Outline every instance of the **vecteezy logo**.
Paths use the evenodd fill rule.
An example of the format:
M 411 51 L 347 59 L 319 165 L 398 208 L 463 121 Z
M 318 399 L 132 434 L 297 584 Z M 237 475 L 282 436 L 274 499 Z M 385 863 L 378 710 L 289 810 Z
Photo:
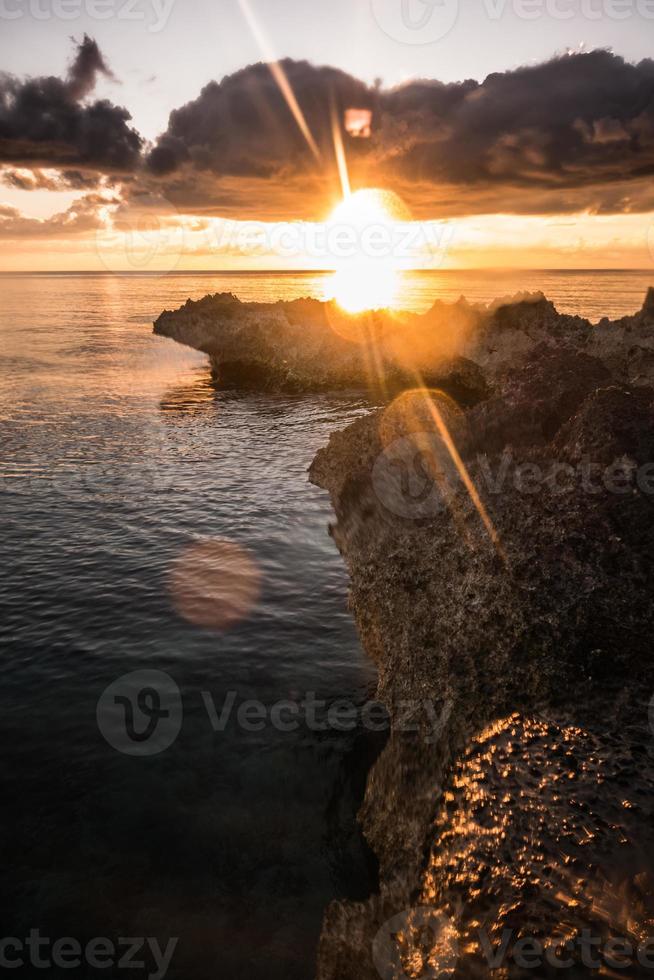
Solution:
M 109 272 L 146 272 L 150 274 L 166 275 L 176 269 L 187 246 L 187 232 L 179 214 L 172 204 L 160 195 L 148 194 L 129 206 L 107 205 L 102 225 L 96 229 L 95 244 L 97 255 Z
M 179 687 L 166 672 L 144 669 L 125 674 L 107 687 L 98 701 L 96 716 L 99 729 L 106 741 L 114 748 L 122 753 L 135 756 L 150 756 L 162 752 L 174 742 L 181 728 L 183 712 Z
M 382 30 L 393 39 L 406 44 L 427 44 L 436 42 L 446 36 L 454 26 L 458 15 L 458 0 L 371 0 L 373 16 Z
M 372 483 L 377 498 L 389 511 L 397 516 L 416 520 L 433 517 L 443 512 L 460 479 L 452 457 L 444 442 L 435 432 L 418 432 L 395 440 L 377 457 L 372 472 Z
M 372 954 L 373 962 L 382 980 L 398 980 L 403 977 L 419 977 L 423 980 L 444 980 L 453 976 L 459 953 L 456 927 L 449 917 L 437 909 L 426 906 L 419 906 L 399 913 L 384 924 L 373 939 Z

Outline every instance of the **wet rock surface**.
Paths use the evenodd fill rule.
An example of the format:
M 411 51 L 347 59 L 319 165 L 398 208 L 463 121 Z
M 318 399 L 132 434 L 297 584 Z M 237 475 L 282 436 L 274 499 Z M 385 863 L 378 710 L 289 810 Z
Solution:
M 228 384 L 251 384 L 261 388 L 302 391 L 358 386 L 381 390 L 413 386 L 418 374 L 424 382 L 448 384 L 459 401 L 470 402 L 484 396 L 498 374 L 540 344 L 567 344 L 603 360 L 617 379 L 640 384 L 654 381 L 654 291 L 650 290 L 641 312 L 614 322 L 604 320 L 594 326 L 582 317 L 561 315 L 541 293 L 525 294 L 485 306 L 468 304 L 463 298 L 453 304 L 437 301 L 423 314 L 379 310 L 354 316 L 341 311 L 337 304 L 308 298 L 276 303 L 244 303 L 230 293 L 217 294 L 186 303 L 176 311 L 164 311 L 154 324 L 154 332 L 209 354 L 216 377 Z
M 379 694 L 397 720 L 399 701 L 432 702 L 440 722 L 413 735 L 396 729 L 371 774 L 360 820 L 380 863 L 379 894 L 358 905 L 336 904 L 326 913 L 317 977 L 545 976 L 566 974 L 652 976 L 645 944 L 654 934 L 654 772 L 648 706 L 653 690 L 651 639 L 654 622 L 654 389 L 635 382 L 613 343 L 608 359 L 589 353 L 591 346 L 557 330 L 493 375 L 491 396 L 466 409 L 435 390 L 410 391 L 334 436 L 313 462 L 310 478 L 330 492 L 337 520 L 331 531 L 351 574 L 351 603 L 364 645 L 379 666 Z M 374 961 L 375 936 L 400 911 L 427 907 L 448 915 L 457 936 L 456 972 L 444 974 L 437 941 L 409 924 L 396 935 L 398 953 L 385 966 Z M 559 961 L 526 966 L 519 941 L 530 937 L 554 948 Z M 619 964 L 610 942 L 619 940 L 633 952 Z M 591 952 L 575 942 L 586 933 L 592 938 Z M 461 465 L 453 466 L 448 433 Z
M 209 353 L 216 375 L 230 381 L 296 389 L 363 385 L 384 396 L 385 405 L 333 436 L 311 465 L 310 479 L 330 492 L 336 519 L 330 531 L 349 568 L 353 611 L 363 644 L 379 668 L 379 694 L 394 721 L 390 740 L 370 772 L 360 822 L 379 863 L 379 889 L 367 901 L 334 903 L 326 913 L 317 966 L 318 980 L 383 978 L 561 976 L 561 961 L 525 965 L 520 939 L 571 944 L 565 975 L 651 976 L 654 968 L 635 956 L 654 931 L 654 733 L 650 726 L 654 608 L 654 293 L 651 289 L 641 312 L 613 323 L 560 315 L 542 295 L 482 307 L 437 303 L 423 316 L 381 313 L 348 319 L 321 302 L 245 304 L 219 295 L 162 315 L 154 330 Z M 423 927 L 425 908 L 447 917 L 453 934 Z M 574 942 L 589 930 L 592 958 Z M 633 950 L 620 958 L 609 942 L 619 939 Z M 406 703 L 414 706 L 415 723 L 406 726 Z

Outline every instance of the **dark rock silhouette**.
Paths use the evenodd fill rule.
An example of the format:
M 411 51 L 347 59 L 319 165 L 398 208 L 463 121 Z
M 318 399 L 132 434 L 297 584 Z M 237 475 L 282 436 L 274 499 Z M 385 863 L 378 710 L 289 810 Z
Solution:
M 319 980 L 379 977 L 371 956 L 374 937 L 386 921 L 403 909 L 430 906 L 450 916 L 458 934 L 457 978 L 492 976 L 484 950 L 497 950 L 509 930 L 502 977 L 533 976 L 515 955 L 519 938 L 534 937 L 546 944 L 588 930 L 603 951 L 611 939 L 626 939 L 634 948 L 652 933 L 654 910 L 654 786 L 648 708 L 653 689 L 651 638 L 654 625 L 654 389 L 626 384 L 600 359 L 569 345 L 569 336 L 556 333 L 517 359 L 512 368 L 495 376 L 492 397 L 457 412 L 441 393 L 414 391 L 335 434 L 311 465 L 311 479 L 330 492 L 337 520 L 331 532 L 350 569 L 352 607 L 364 645 L 379 667 L 379 695 L 395 718 L 399 701 L 432 702 L 442 722 L 436 742 L 425 725 L 420 734 L 395 733 L 371 773 L 360 821 L 380 863 L 379 894 L 359 905 L 336 903 L 327 911 L 319 955 Z M 405 439 L 424 460 L 413 481 L 429 478 L 446 503 L 431 514 L 397 505 L 392 470 L 385 484 L 378 463 Z M 438 419 L 445 421 L 488 522 L 487 526 L 463 477 L 438 485 L 444 451 Z M 596 974 L 575 947 L 570 976 Z M 632 366 L 611 337 L 609 363 Z M 648 326 L 644 313 L 628 322 L 644 334 Z M 630 976 L 648 975 L 633 953 Z M 538 976 L 559 975 L 545 963 Z M 393 462 L 412 463 L 407 451 Z
M 374 941 L 384 923 L 410 908 L 407 928 L 392 935 L 398 956 L 380 967 L 382 977 L 438 975 L 438 943 L 425 947 L 425 929 L 410 926 L 414 910 L 432 906 L 451 920 L 458 940 L 456 978 L 492 976 L 488 958 L 507 935 L 502 977 L 535 976 L 517 955 L 519 938 L 534 937 L 545 944 L 591 932 L 594 954 L 610 971 L 610 940 L 631 942 L 630 976 L 650 975 L 635 951 L 654 931 L 654 776 L 651 758 L 652 639 L 654 627 L 654 292 L 650 290 L 640 313 L 611 323 L 561 315 L 540 295 L 481 307 L 437 303 L 423 316 L 381 312 L 349 320 L 349 335 L 332 307 L 309 300 L 272 304 L 241 304 L 232 297 L 215 296 L 159 317 L 155 330 L 209 353 L 219 376 L 276 387 L 368 386 L 387 395 L 384 406 L 333 435 L 311 464 L 310 479 L 329 492 L 337 519 L 330 531 L 351 572 L 351 604 L 365 648 L 379 668 L 379 691 L 395 723 L 388 743 L 371 771 L 359 819 L 379 862 L 379 890 L 365 902 L 335 903 L 327 910 L 319 951 L 318 980 L 363 980 L 380 976 Z M 576 945 L 567 976 L 597 974 Z M 401 724 L 403 702 L 422 707 L 414 731 Z M 537 976 L 559 975 L 560 966 L 543 964 Z M 370 376 L 371 354 L 380 372 Z

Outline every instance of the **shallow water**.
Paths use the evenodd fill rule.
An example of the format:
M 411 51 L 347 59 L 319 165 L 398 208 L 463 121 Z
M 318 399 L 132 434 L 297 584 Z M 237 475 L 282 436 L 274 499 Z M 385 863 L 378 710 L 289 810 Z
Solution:
M 367 867 L 353 819 L 368 763 L 367 748 L 353 733 L 244 731 L 233 716 L 224 732 L 214 732 L 201 693 L 210 692 L 218 711 L 229 692 L 270 705 L 279 699 L 348 697 L 359 703 L 375 683 L 346 608 L 346 573 L 327 532 L 330 511 L 326 495 L 307 484 L 306 468 L 331 431 L 364 410 L 358 397 L 281 398 L 220 392 L 213 388 L 205 358 L 153 335 L 141 312 L 181 300 L 188 289 L 167 281 L 53 278 L 2 282 L 2 470 L 3 544 L 1 699 L 6 790 L 1 821 L 12 852 L 3 892 L 13 913 L 5 919 L 5 935 L 26 935 L 31 927 L 51 936 L 157 935 L 181 937 L 171 976 L 310 977 L 324 904 L 344 891 L 367 888 Z M 175 612 L 167 586 L 169 567 L 197 537 L 238 542 L 261 573 L 261 598 L 230 631 L 217 632 L 192 625 Z M 181 690 L 184 715 L 180 736 L 167 751 L 147 758 L 129 758 L 107 744 L 96 725 L 96 702 L 107 685 L 126 672 L 143 668 L 166 670 Z
M 2 768 L 6 786 L 2 822 L 11 855 L 5 861 L 5 935 L 25 935 L 33 927 L 50 936 L 180 936 L 169 977 L 311 978 L 322 913 L 331 897 L 367 895 L 375 874 L 353 822 L 368 767 L 380 738 L 335 730 L 281 732 L 267 721 L 261 731 L 248 731 L 232 717 L 224 731 L 214 732 L 205 706 L 208 691 L 219 711 L 224 698 L 301 701 L 311 691 L 323 699 L 348 698 L 360 705 L 374 687 L 374 673 L 361 651 L 346 605 L 346 571 L 326 531 L 331 513 L 326 495 L 307 484 L 306 468 L 329 434 L 367 410 L 358 395 L 285 397 L 219 390 L 212 384 L 206 358 L 151 334 L 150 320 L 161 311 L 210 292 L 228 290 L 247 300 L 324 294 L 326 276 L 122 276 L 0 276 L 0 363 L 2 368 L 0 482 L 3 511 L 3 581 L 0 593 Z M 563 310 L 597 318 L 635 312 L 652 278 L 646 273 L 416 274 L 404 283 L 406 306 L 425 309 L 436 296 L 484 301 L 522 289 L 542 289 Z M 197 539 L 236 542 L 257 572 L 262 590 L 229 630 L 213 630 L 188 623 L 170 591 L 171 570 Z M 180 733 L 166 752 L 130 757 L 109 744 L 96 723 L 96 703 L 107 686 L 127 672 L 144 669 L 165 671 L 179 688 L 183 712 Z

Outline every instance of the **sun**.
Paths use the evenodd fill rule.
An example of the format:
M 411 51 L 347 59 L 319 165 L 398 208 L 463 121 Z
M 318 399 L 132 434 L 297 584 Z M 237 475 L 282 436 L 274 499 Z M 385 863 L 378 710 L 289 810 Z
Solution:
M 370 309 L 394 307 L 399 291 L 399 270 L 402 264 L 398 259 L 398 244 L 402 225 L 411 221 L 411 214 L 398 195 L 390 191 L 369 187 L 347 194 L 333 210 L 325 223 L 335 269 L 327 284 L 325 298 L 336 301 L 344 311 L 354 314 Z
M 340 225 L 362 231 L 369 227 L 376 225 L 391 227 L 398 223 L 411 221 L 411 213 L 399 196 L 391 191 L 374 188 L 368 188 L 356 191 L 345 197 L 333 210 L 327 221 L 327 225 Z
M 349 314 L 359 314 L 369 310 L 389 309 L 396 307 L 400 289 L 400 273 L 393 267 L 384 269 L 363 265 L 337 270 L 331 275 L 325 285 L 323 299 L 335 301 L 342 310 Z

